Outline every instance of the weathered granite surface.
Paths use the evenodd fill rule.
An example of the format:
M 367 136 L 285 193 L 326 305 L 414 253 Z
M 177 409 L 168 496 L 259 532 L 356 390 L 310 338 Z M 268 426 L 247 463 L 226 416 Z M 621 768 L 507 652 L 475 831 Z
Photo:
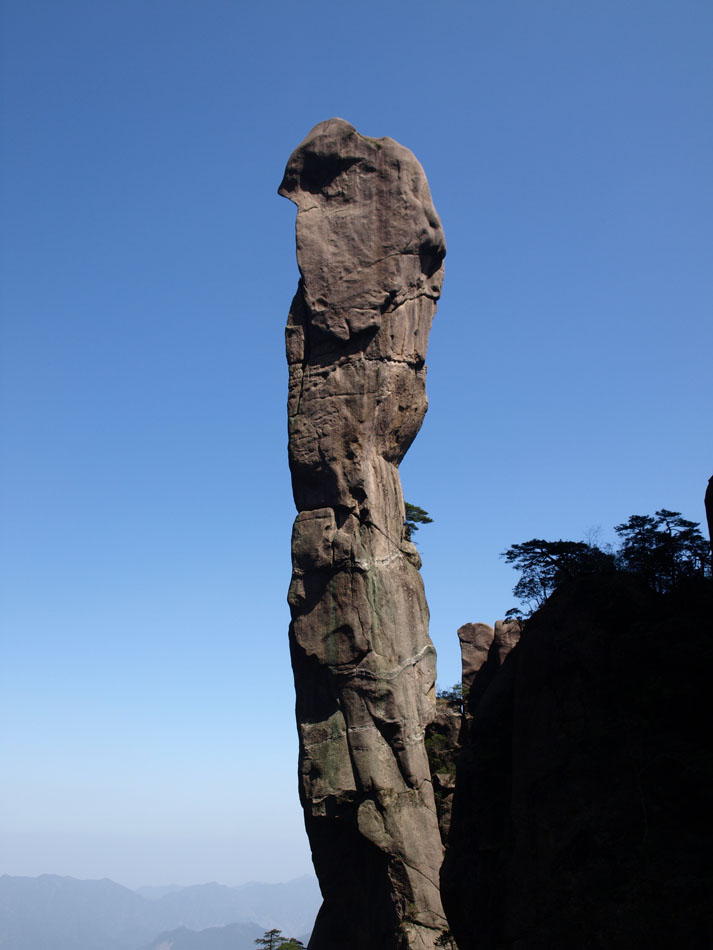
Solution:
M 464 692 L 470 692 L 476 675 L 487 660 L 489 651 L 494 640 L 494 628 L 488 624 L 480 622 L 466 623 L 457 630 L 461 650 L 462 680 Z
M 398 466 L 420 427 L 426 410 L 425 365 L 426 345 L 442 282 L 445 242 L 423 170 L 411 152 L 389 138 L 369 139 L 339 118 L 317 125 L 290 157 L 279 192 L 297 205 L 297 255 L 301 278 L 288 319 L 286 335 L 289 370 L 289 460 L 297 515 L 292 536 L 293 575 L 288 598 L 292 616 L 290 636 L 300 748 L 300 794 L 315 867 L 324 899 L 309 945 L 314 950 L 431 950 L 445 925 L 438 888 L 442 850 L 423 735 L 434 714 L 435 653 L 428 634 L 428 613 L 416 549 L 404 534 L 404 506 Z
M 521 620 L 497 620 L 494 627 L 481 622 L 463 624 L 457 631 L 461 649 L 462 675 L 464 698 L 463 732 L 460 738 L 461 743 L 466 742 L 472 710 L 476 707 L 479 700 L 502 665 L 509 653 L 519 640 L 523 625 Z

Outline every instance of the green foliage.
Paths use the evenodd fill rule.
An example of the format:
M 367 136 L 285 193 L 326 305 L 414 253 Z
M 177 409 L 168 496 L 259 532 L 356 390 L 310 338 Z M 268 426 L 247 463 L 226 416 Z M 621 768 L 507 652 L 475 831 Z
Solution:
M 438 732 L 434 732 L 425 738 L 425 746 L 431 773 L 434 774 L 438 772 L 450 774 L 455 774 L 456 768 L 453 748 L 450 744 L 448 738 L 445 734 Z
M 450 931 L 451 930 L 445 930 L 440 935 L 435 942 L 434 946 L 438 948 L 444 948 L 444 950 L 458 950 L 457 945 Z
M 304 947 L 303 943 L 295 938 L 286 938 L 279 929 L 274 928 L 265 932 L 263 936 L 255 939 L 254 943 L 265 950 L 299 950 Z
M 541 606 L 558 586 L 566 580 L 583 574 L 606 573 L 617 570 L 631 573 L 643 578 L 656 593 L 666 593 L 672 590 L 684 579 L 697 576 L 702 577 L 710 575 L 709 546 L 696 523 L 683 518 L 680 513 L 662 509 L 653 516 L 634 515 L 614 529 L 621 539 L 621 546 L 615 551 L 603 549 L 594 544 L 561 540 L 555 541 L 536 539 L 512 545 L 502 555 L 508 563 L 520 571 L 520 577 L 513 590 L 514 595 L 533 610 Z M 506 617 L 523 616 L 516 607 L 507 612 Z
M 502 555 L 506 561 L 521 572 L 521 576 L 513 590 L 514 595 L 521 601 L 535 608 L 542 606 L 550 595 L 563 581 L 583 574 L 604 573 L 615 569 L 615 559 L 613 554 L 596 546 L 581 542 L 558 540 L 531 539 L 511 546 Z
M 285 939 L 280 930 L 276 928 L 266 931 L 262 937 L 255 939 L 254 943 L 265 950 L 278 950 L 279 946 L 283 943 Z
M 664 594 L 673 589 L 685 578 L 709 574 L 709 545 L 700 532 L 698 524 L 683 518 L 680 513 L 661 509 L 654 516 L 633 515 L 624 523 L 614 527 L 622 542 L 616 558 L 620 569 L 642 576 L 654 591 Z
M 465 698 L 467 698 L 467 690 L 464 691 L 464 688 L 462 682 L 458 682 L 448 689 L 438 688 L 436 692 L 437 698 L 440 699 L 455 703 L 456 702 L 462 704 Z
M 426 511 L 418 506 L 405 502 L 405 513 L 406 515 L 404 523 L 406 538 L 410 541 L 413 532 L 417 531 L 419 524 L 428 524 L 433 522 L 433 520 Z

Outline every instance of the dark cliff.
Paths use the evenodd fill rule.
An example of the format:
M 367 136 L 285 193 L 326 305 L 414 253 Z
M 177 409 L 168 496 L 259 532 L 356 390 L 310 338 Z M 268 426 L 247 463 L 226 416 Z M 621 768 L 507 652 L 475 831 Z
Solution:
M 628 575 L 582 577 L 561 588 L 527 623 L 520 640 L 496 671 L 486 664 L 475 674 L 458 770 L 449 844 L 442 872 L 442 901 L 460 950 L 610 950 L 659 947 L 693 948 L 713 945 L 710 798 L 713 774 L 707 710 L 713 646 L 711 583 L 701 580 L 665 597 L 654 595 Z

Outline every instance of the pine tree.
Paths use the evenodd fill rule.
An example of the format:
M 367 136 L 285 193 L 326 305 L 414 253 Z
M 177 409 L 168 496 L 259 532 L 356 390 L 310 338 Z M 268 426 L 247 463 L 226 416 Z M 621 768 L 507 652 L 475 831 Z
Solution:
M 278 950 L 280 944 L 284 943 L 285 939 L 280 930 L 275 928 L 266 931 L 262 937 L 255 939 L 254 943 L 265 950 Z
M 405 502 L 405 514 L 404 529 L 407 540 L 411 540 L 412 533 L 418 530 L 418 525 L 432 523 L 433 519 L 429 516 L 427 511 L 418 506 Z

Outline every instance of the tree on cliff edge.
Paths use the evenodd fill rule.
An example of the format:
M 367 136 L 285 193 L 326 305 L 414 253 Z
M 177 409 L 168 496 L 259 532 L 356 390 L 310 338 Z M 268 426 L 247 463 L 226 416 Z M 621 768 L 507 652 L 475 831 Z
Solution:
M 666 594 L 688 578 L 710 576 L 709 546 L 695 522 L 684 519 L 680 513 L 662 509 L 652 515 L 634 515 L 614 529 L 621 539 L 620 547 L 616 551 L 604 550 L 593 544 L 561 540 L 551 541 L 536 539 L 513 545 L 502 554 L 506 561 L 522 573 L 513 590 L 514 595 L 533 610 L 541 607 L 557 587 L 565 581 L 579 575 L 620 571 L 640 576 L 655 593 Z
M 417 531 L 419 524 L 425 524 L 432 523 L 433 519 L 429 516 L 427 511 L 418 506 L 405 502 L 405 516 L 404 527 L 407 540 L 411 540 L 413 532 Z
M 502 555 L 508 563 L 521 571 L 521 576 L 513 590 L 515 596 L 535 609 L 543 605 L 552 592 L 564 581 L 579 575 L 591 573 L 604 573 L 615 569 L 614 555 L 596 546 L 581 542 L 558 540 L 530 539 L 532 540 L 510 546 Z
M 618 568 L 643 577 L 651 589 L 658 593 L 666 593 L 672 590 L 685 578 L 708 574 L 708 557 L 709 547 L 695 522 L 684 519 L 680 513 L 662 509 L 652 515 L 631 515 L 626 523 L 615 526 L 615 530 L 623 542 L 617 554 Z

